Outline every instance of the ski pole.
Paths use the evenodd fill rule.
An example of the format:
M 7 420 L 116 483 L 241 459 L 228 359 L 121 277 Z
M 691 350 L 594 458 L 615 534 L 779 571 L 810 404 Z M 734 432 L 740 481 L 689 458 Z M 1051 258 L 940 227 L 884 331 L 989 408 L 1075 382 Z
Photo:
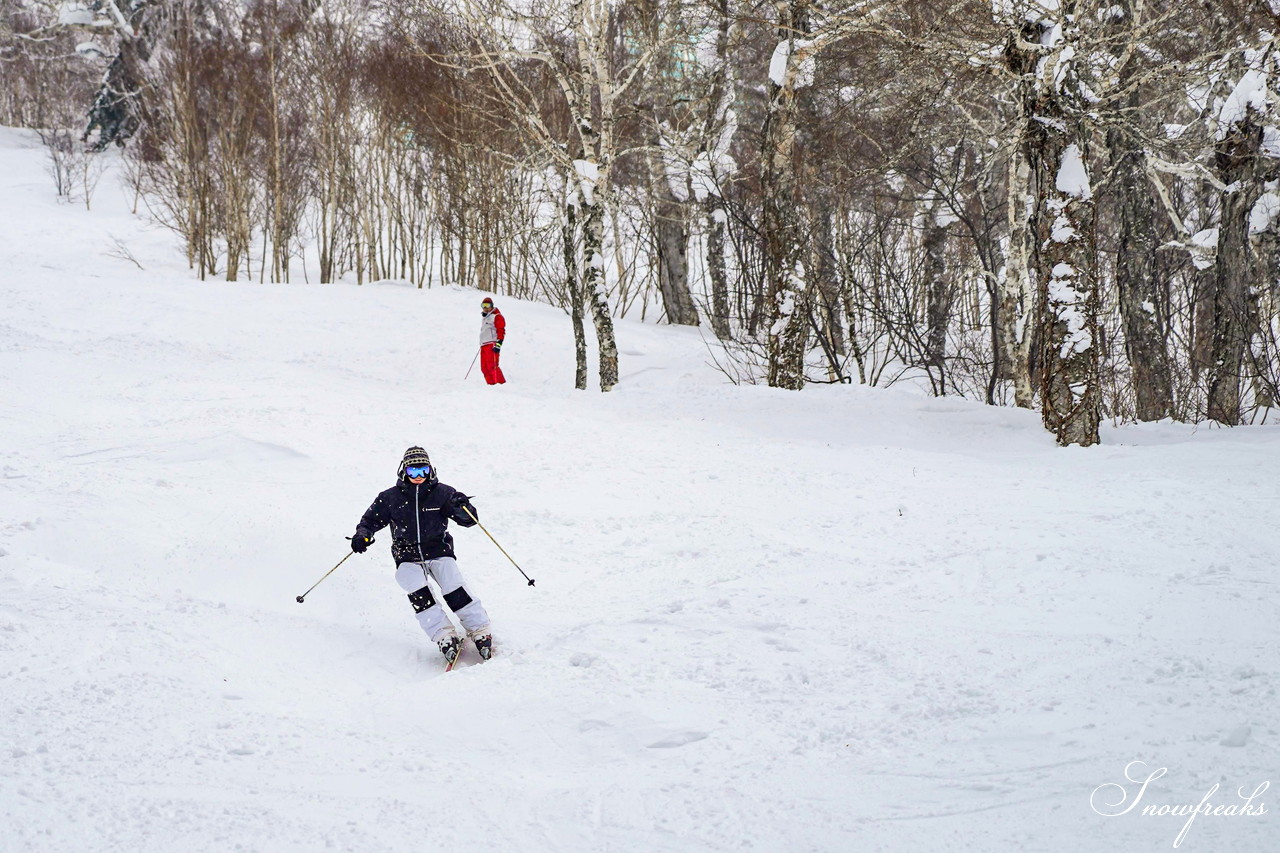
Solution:
M 296 596 L 296 600 L 299 604 L 304 603 L 305 597 L 338 568 L 349 558 L 356 552 L 352 551 L 345 556 L 340 561 L 305 592 L 303 594 Z M 373 544 L 371 539 L 369 544 Z
M 467 506 L 462 507 L 467 514 L 494 543 L 507 558 L 520 572 L 528 582 L 529 587 L 535 585 L 534 579 L 530 578 L 489 532 Z
M 465 376 L 464 377 L 464 381 L 469 378 L 469 375 L 475 364 L 479 354 L 479 348 L 478 348 L 471 364 Z

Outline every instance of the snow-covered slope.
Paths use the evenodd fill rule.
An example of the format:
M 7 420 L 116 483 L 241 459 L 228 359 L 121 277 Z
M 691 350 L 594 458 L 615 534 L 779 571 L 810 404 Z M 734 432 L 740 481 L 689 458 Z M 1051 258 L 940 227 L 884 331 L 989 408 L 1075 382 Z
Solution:
M 201 282 L 190 279 L 173 236 L 132 216 L 125 192 L 104 182 L 92 210 L 55 203 L 30 135 L 0 130 L 0 804 L 0 851 L 626 851 L 1078 851 L 1170 849 L 1187 818 L 1140 815 L 1142 807 L 1201 803 L 1235 805 L 1278 770 L 1276 631 L 1280 429 L 1113 428 L 1101 448 L 1057 450 L 1031 413 L 859 387 L 813 387 L 799 394 L 730 385 L 711 367 L 699 332 L 619 321 L 623 380 L 614 393 L 575 392 L 568 318 L 549 306 L 497 299 L 509 322 L 504 388 L 465 378 L 479 328 L 479 294 L 449 288 Z M 427 446 L 445 481 L 475 495 L 482 522 L 538 584 L 532 589 L 479 529 L 455 531 L 462 569 L 496 621 L 498 657 L 446 674 L 395 582 L 386 539 L 348 561 L 299 606 L 294 599 L 348 552 L 345 538 L 411 443 Z M 1197 816 L 1180 849 L 1263 852 L 1280 842 L 1275 808 L 1263 815 Z M 1150 783 L 1136 810 L 1113 817 L 1136 760 L 1168 773 Z M 121 257 L 119 237 L 145 270 Z

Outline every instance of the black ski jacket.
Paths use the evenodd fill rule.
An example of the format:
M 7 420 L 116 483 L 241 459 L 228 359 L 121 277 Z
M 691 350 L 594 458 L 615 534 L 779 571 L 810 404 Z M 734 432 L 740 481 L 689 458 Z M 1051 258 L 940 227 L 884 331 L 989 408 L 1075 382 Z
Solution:
M 466 528 L 477 523 L 465 512 L 466 508 L 479 517 L 474 507 L 468 499 L 459 507 L 450 506 L 450 502 L 459 492 L 452 487 L 442 483 L 416 485 L 401 481 L 395 486 L 380 493 L 362 517 L 356 529 L 356 534 L 371 539 L 377 532 L 390 525 L 392 534 L 392 556 L 397 564 L 455 556 L 452 537 L 447 531 L 448 520 L 452 520 Z

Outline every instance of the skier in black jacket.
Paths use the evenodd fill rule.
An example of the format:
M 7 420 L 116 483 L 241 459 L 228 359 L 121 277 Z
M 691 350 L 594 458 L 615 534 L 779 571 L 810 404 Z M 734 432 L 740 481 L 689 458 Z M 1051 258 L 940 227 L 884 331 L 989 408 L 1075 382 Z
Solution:
M 352 551 L 363 553 L 377 532 L 390 525 L 392 534 L 392 555 L 397 565 L 396 580 L 406 592 L 420 624 L 451 664 L 461 651 L 461 643 L 439 602 L 435 600 L 427 581 L 428 576 L 434 579 L 441 590 L 443 602 L 456 616 L 473 641 L 481 657 L 487 660 L 492 656 L 492 635 L 489 618 L 480 601 L 471 597 L 463 585 L 463 579 L 456 562 L 452 537 L 447 531 L 448 520 L 452 520 L 465 528 L 475 525 L 476 510 L 466 495 L 440 482 L 425 450 L 414 445 L 406 451 L 398 469 L 397 484 L 379 494 L 362 517 L 351 540 Z

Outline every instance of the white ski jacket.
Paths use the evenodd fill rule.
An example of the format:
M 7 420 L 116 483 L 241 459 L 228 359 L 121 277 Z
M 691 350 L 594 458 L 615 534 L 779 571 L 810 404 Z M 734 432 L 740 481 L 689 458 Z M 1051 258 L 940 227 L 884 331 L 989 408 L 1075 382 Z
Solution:
M 483 314 L 479 341 L 481 345 L 505 340 L 505 321 L 499 310 L 496 307 L 487 314 Z

